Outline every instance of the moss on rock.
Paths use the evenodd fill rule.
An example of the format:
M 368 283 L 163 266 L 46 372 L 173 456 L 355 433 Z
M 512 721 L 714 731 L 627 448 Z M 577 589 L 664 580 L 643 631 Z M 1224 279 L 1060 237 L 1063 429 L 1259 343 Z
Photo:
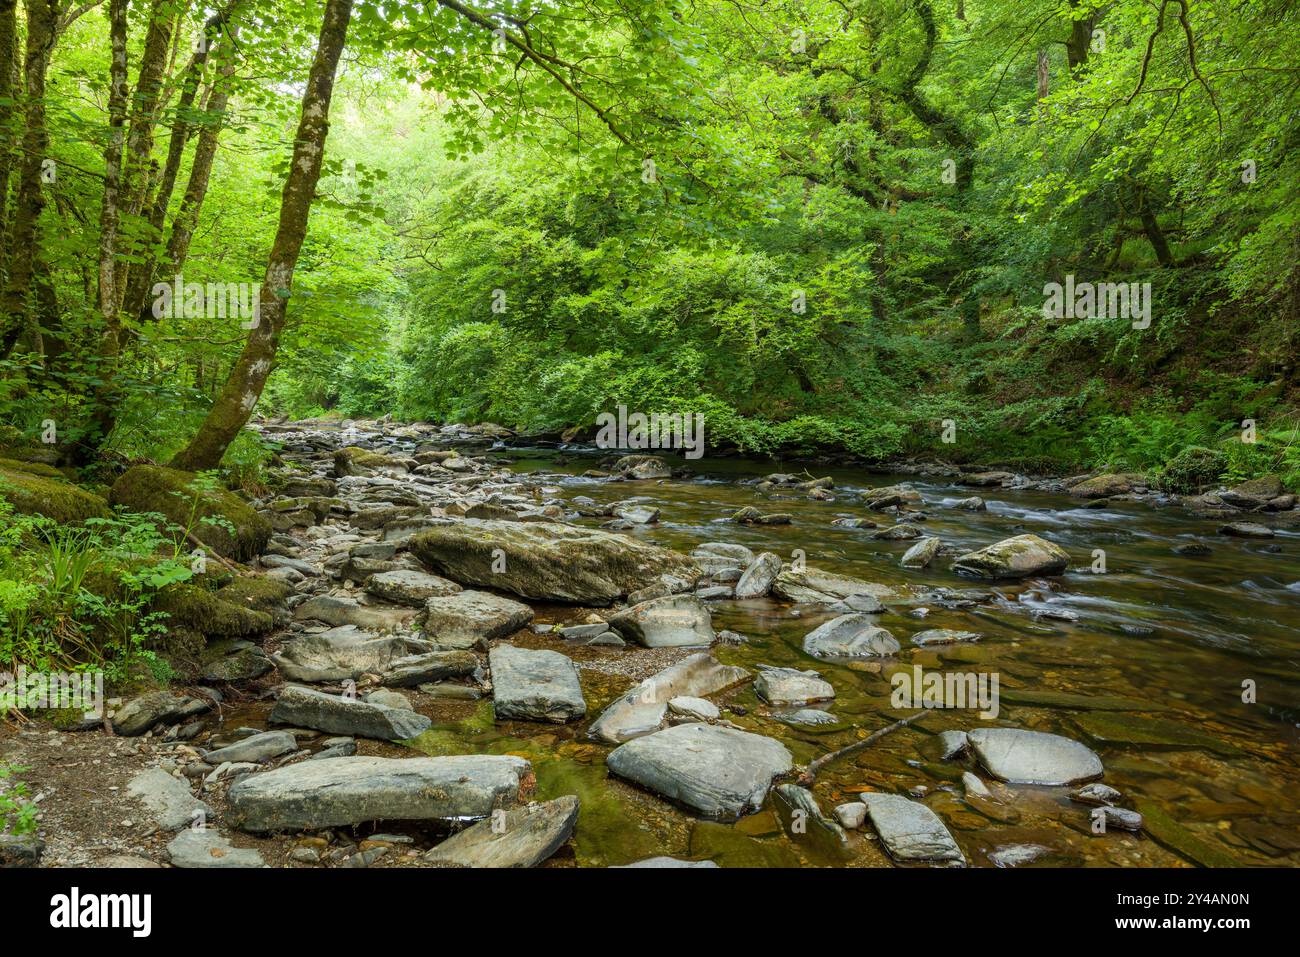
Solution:
M 115 482 L 110 492 L 110 501 L 138 512 L 158 512 L 176 525 L 184 527 L 193 523 L 191 531 L 195 537 L 220 555 L 240 561 L 250 560 L 265 549 L 272 532 L 270 523 L 239 497 L 223 489 L 194 486 L 195 474 L 153 465 L 137 465 L 127 471 Z M 206 523 L 205 518 L 224 520 L 221 524 Z
M 1228 465 L 1226 454 L 1218 450 L 1197 446 L 1193 446 L 1184 449 L 1178 453 L 1162 468 L 1157 477 L 1157 484 L 1163 491 L 1184 494 L 1195 493 L 1216 484 Z
M 27 514 L 39 514 L 63 523 L 78 522 L 94 517 L 107 517 L 111 514 L 107 501 L 65 480 L 55 470 L 54 475 L 35 470 L 47 467 L 0 460 L 0 496 L 12 503 L 16 511 Z
M 363 474 L 372 469 L 399 467 L 388 456 L 358 447 L 350 446 L 336 450 L 334 454 L 334 476 L 341 477 Z
M 184 583 L 169 587 L 159 594 L 153 605 L 154 610 L 165 612 L 169 615 L 169 632 L 185 628 L 209 637 L 243 637 L 266 633 L 274 627 L 274 620 L 271 614 L 230 601 L 198 585 Z
M 241 576 L 215 593 L 217 598 L 237 606 L 268 614 L 278 623 L 287 622 L 290 616 L 285 602 L 294 590 L 281 581 L 263 576 Z

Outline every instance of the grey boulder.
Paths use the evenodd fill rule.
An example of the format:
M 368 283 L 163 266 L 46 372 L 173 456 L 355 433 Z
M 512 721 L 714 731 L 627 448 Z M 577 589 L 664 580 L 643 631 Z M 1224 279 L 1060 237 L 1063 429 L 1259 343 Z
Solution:
M 968 740 L 977 759 L 993 776 L 1009 783 L 1063 786 L 1100 777 L 1104 770 L 1101 760 L 1093 751 L 1077 741 L 1055 734 L 1011 728 L 981 728 L 966 732 Z
M 432 720 L 415 712 L 328 694 L 299 686 L 288 686 L 281 693 L 270 715 L 271 722 L 314 729 L 338 735 L 353 735 L 383 740 L 402 740 L 416 737 L 431 726 Z
M 964 863 L 964 855 L 939 817 L 928 806 L 899 795 L 869 792 L 861 794 L 860 799 L 865 805 L 873 826 L 893 859 L 902 862 Z
M 808 654 L 820 658 L 847 657 L 883 657 L 895 654 L 901 649 L 898 641 L 886 630 L 876 625 L 867 614 L 846 614 L 824 623 L 805 636 L 802 649 Z
M 961 573 L 987 579 L 1022 578 L 1040 575 L 1054 575 L 1065 571 L 1069 563 L 1069 555 L 1060 547 L 1034 534 L 1025 534 L 1002 540 L 985 548 L 960 555 L 954 560 L 952 568 Z
M 531 804 L 495 814 L 452 836 L 425 854 L 425 861 L 451 866 L 482 868 L 535 867 L 550 857 L 570 839 L 578 816 L 579 800 L 570 794 L 548 802 Z
M 495 714 L 498 721 L 507 719 L 564 723 L 584 716 L 587 708 L 580 685 L 578 671 L 572 660 L 556 651 L 523 649 L 508 645 L 498 645 L 488 654 L 492 676 Z
M 487 592 L 468 590 L 451 595 L 428 598 L 420 621 L 425 634 L 440 649 L 467 649 L 481 646 L 493 639 L 506 636 L 526 626 L 533 619 L 532 609 L 520 602 Z
M 792 769 L 793 761 L 789 751 L 778 741 L 748 732 L 706 724 L 692 723 L 668 728 L 624 743 L 608 755 L 607 766 L 613 773 L 710 818 L 733 820 L 762 806 L 774 777 Z
M 708 646 L 714 638 L 709 611 L 698 598 L 688 595 L 671 595 L 642 602 L 611 616 L 608 624 L 627 638 L 647 647 Z
M 322 828 L 385 820 L 458 820 L 482 818 L 517 804 L 531 776 L 531 765 L 523 758 L 490 754 L 416 758 L 342 757 L 294 764 L 246 777 L 229 789 L 227 818 L 233 825 L 252 832 Z

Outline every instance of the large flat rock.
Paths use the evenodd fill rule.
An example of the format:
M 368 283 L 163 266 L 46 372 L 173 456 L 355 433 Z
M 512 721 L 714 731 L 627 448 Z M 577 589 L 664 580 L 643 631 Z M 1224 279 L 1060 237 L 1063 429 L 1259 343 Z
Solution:
M 771 592 L 773 596 L 796 604 L 817 603 L 834 603 L 859 595 L 866 595 L 881 600 L 895 596 L 889 587 L 823 571 L 809 566 L 798 572 L 787 566 L 778 575 L 772 585 Z
M 375 632 L 393 631 L 406 626 L 417 614 L 413 609 L 388 606 L 365 606 L 349 598 L 322 595 L 311 598 L 294 609 L 294 617 L 300 620 L 315 619 L 337 627 L 350 625 Z
M 926 805 L 899 795 L 869 792 L 861 794 L 860 799 L 867 807 L 868 816 L 893 860 L 905 862 L 928 862 L 949 863 L 964 862 L 964 856 L 941 819 Z
M 630 593 L 658 583 L 667 575 L 694 584 L 701 570 L 684 555 L 619 534 L 550 522 L 467 520 L 435 525 L 411 537 L 407 547 L 430 568 L 461 584 L 492 588 L 527 598 L 605 606 Z
M 127 783 L 127 793 L 140 801 L 159 828 L 168 831 L 175 831 L 192 826 L 196 819 L 206 821 L 214 818 L 214 813 L 208 805 L 193 795 L 188 784 L 172 776 L 160 768 L 151 768 L 137 774 Z
M 556 651 L 523 649 L 508 645 L 498 645 L 488 654 L 492 676 L 495 714 L 498 720 L 508 719 L 565 723 L 584 716 L 587 708 L 580 685 L 578 671 L 572 660 Z
M 710 818 L 733 820 L 761 806 L 775 776 L 793 768 L 792 754 L 778 741 L 748 732 L 711 725 L 693 723 L 672 727 L 623 743 L 606 758 L 610 771 Z
M 449 838 L 425 854 L 425 861 L 452 866 L 482 868 L 535 867 L 550 857 L 570 839 L 580 810 L 578 797 L 569 795 L 548 802 L 533 804 L 496 814 Z
M 993 776 L 1010 783 L 1063 786 L 1100 777 L 1104 769 L 1100 758 L 1088 747 L 1069 738 L 1049 733 L 1007 728 L 980 728 L 967 732 L 967 738 L 977 759 Z
M 532 620 L 533 612 L 529 606 L 502 596 L 482 591 L 466 590 L 451 595 L 434 597 L 427 600 L 420 620 L 425 636 L 440 649 L 466 649 L 484 646 L 490 640 L 508 635 L 527 625 Z
M 409 758 L 345 757 L 299 763 L 247 777 L 231 787 L 227 795 L 229 823 L 250 832 L 311 829 L 389 820 L 455 820 L 487 817 L 496 809 L 508 809 L 518 803 L 531 780 L 531 765 L 525 759 L 512 756 L 466 755 L 458 756 Z
M 434 650 L 431 642 L 402 635 L 376 636 L 353 625 L 345 625 L 314 634 L 304 634 L 289 640 L 271 658 L 283 676 L 292 681 L 309 682 L 328 682 L 359 678 L 365 674 L 385 674 L 395 660 Z
M 384 740 L 402 740 L 416 737 L 431 726 L 432 720 L 413 711 L 391 708 L 380 704 L 345 698 L 298 686 L 288 686 L 281 693 L 270 715 L 271 722 L 314 729 L 337 735 L 353 735 Z
M 695 596 L 678 594 L 643 601 L 610 617 L 609 625 L 627 638 L 647 647 L 709 646 L 714 638 L 709 610 Z
M 717 693 L 747 680 L 752 676 L 745 669 L 721 664 L 706 651 L 690 656 L 644 680 L 630 691 L 607 706 L 587 732 L 591 738 L 617 744 L 661 729 L 666 718 L 668 702 L 677 697 L 702 697 Z

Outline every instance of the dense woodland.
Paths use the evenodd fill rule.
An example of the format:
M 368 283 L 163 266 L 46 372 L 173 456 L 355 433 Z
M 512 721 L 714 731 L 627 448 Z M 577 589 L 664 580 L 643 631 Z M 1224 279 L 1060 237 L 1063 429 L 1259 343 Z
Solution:
M 860 793 L 894 860 L 1017 864 L 1050 852 L 1030 824 L 1058 829 L 1050 863 L 1124 866 L 1295 861 L 1295 814 L 1260 817 L 1294 786 L 1294 535 L 1300 479 L 1300 3 L 1276 0 L 0 0 L 0 692 L 17 669 L 104 677 L 119 706 L 36 718 L 105 735 L 0 734 L 0 839 L 0 856 L 39 860 L 37 816 L 56 866 L 84 866 L 103 832 L 153 860 L 370 865 L 390 849 L 351 847 L 390 782 L 374 741 L 404 743 L 478 775 L 495 766 L 521 800 L 534 758 L 553 819 L 538 864 L 576 834 L 577 861 L 600 866 L 666 853 L 605 772 L 650 787 L 625 757 L 640 737 L 712 735 L 717 761 L 683 760 L 687 775 L 749 760 L 762 787 L 814 759 L 784 793 L 806 810 L 819 769 L 822 802 Z M 990 740 L 1057 767 L 1051 780 L 979 757 L 998 782 L 1064 785 L 1100 778 L 1107 747 L 1192 749 L 1197 766 L 1111 762 L 1108 786 L 1079 798 L 1124 833 L 1098 842 L 1078 806 L 1032 816 L 1004 861 L 973 844 L 1012 819 L 996 807 L 974 822 L 900 732 L 871 773 L 844 761 L 907 722 L 883 726 L 890 671 L 907 659 L 1007 669 L 1014 710 Z M 147 749 L 115 751 L 117 736 L 156 734 L 181 757 L 156 772 L 186 802 L 223 793 L 222 825 L 273 836 L 236 849 L 214 828 L 131 831 L 138 817 L 83 797 L 136 789 Z M 702 418 L 709 459 L 693 472 L 663 458 L 574 451 L 617 409 Z M 341 774 L 362 807 L 256 821 L 237 805 L 272 760 L 289 776 Z M 789 864 L 804 850 L 718 824 L 759 810 L 745 792 L 700 825 L 675 811 L 676 855 Z M 967 835 L 899 853 L 887 823 L 924 794 Z M 338 769 L 361 711 L 361 785 Z M 425 815 L 464 823 L 487 815 L 476 783 L 464 807 Z M 657 727 L 642 721 L 629 686 L 660 695 Z M 1 733 L 40 710 L 0 698 Z M 602 713 L 583 739 L 535 732 Z M 967 772 L 966 802 L 1001 801 Z M 400 819 L 437 789 L 391 798 Z M 424 860 L 466 853 L 440 833 Z M 868 812 L 852 801 L 835 812 L 852 831 Z M 888 864 L 879 846 L 858 840 L 859 863 Z M 46 802 L 26 800 L 26 761 Z M 935 843 L 924 821 L 899 839 Z M 1012 586 L 962 589 L 962 575 Z M 941 477 L 923 492 L 897 476 Z M 297 728 L 258 734 L 245 719 Z
M 66 460 L 82 468 L 141 455 L 201 468 L 260 457 L 237 433 L 244 415 L 335 415 L 498 423 L 536 433 L 588 426 L 613 405 L 706 413 L 711 444 L 765 454 L 840 448 L 872 460 L 907 454 L 995 459 L 1046 472 L 1092 465 L 1158 469 L 1188 446 L 1211 446 L 1231 474 L 1300 470 L 1293 401 L 1297 323 L 1297 11 L 1289 2 L 838 2 L 322 3 L 63 2 L 0 4 L 0 183 L 4 193 L 1 417 L 15 441 L 54 421 Z M 1069 275 L 1079 282 L 1151 283 L 1151 325 L 1137 330 L 1125 317 L 1044 318 L 1044 285 Z M 154 283 L 260 284 L 260 327 L 199 308 L 156 319 Z M 1259 442 L 1241 444 L 1242 419 L 1257 420 Z M 942 421 L 954 422 L 956 442 L 942 442 Z

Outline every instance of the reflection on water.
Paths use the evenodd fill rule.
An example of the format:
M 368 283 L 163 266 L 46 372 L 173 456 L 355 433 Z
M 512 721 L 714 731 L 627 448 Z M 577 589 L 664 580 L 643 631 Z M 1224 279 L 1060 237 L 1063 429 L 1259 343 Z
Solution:
M 973 864 L 991 866 L 990 853 L 1024 843 L 1045 848 L 1030 866 L 1217 863 L 1300 864 L 1300 815 L 1286 797 L 1300 785 L 1297 725 L 1300 707 L 1300 536 L 1286 533 L 1266 543 L 1219 537 L 1213 522 L 1142 504 L 1082 508 L 1066 497 L 1030 491 L 968 488 L 893 475 L 831 470 L 837 501 L 815 502 L 797 493 L 764 493 L 736 481 L 786 469 L 733 459 L 690 463 L 702 480 L 603 484 L 577 477 L 594 462 L 587 456 L 512 453 L 513 469 L 557 474 L 566 496 L 586 495 L 601 503 L 636 497 L 662 508 L 660 523 L 630 533 L 685 551 L 704 541 L 724 540 L 778 553 L 787 561 L 801 551 L 809 565 L 888 585 L 901 596 L 879 620 L 904 646 L 895 662 L 820 663 L 801 652 L 802 637 L 830 615 L 764 601 L 713 603 L 715 625 L 749 636 L 749 644 L 715 650 L 724 662 L 752 668 L 760 663 L 817 669 L 837 688 L 837 698 L 827 706 L 840 723 L 810 728 L 782 723 L 746 688 L 728 700 L 748 713 L 731 719 L 742 727 L 781 739 L 802 764 L 903 715 L 890 709 L 890 675 L 896 667 L 998 672 L 1003 693 L 999 724 L 1065 734 L 1093 745 L 1107 765 L 1105 780 L 1148 813 L 1148 835 L 1091 834 L 1087 808 L 1069 801 L 1065 789 L 1013 787 L 1004 803 L 965 800 L 958 765 L 939 761 L 926 745 L 938 731 L 978 725 L 974 712 L 939 711 L 820 776 L 814 792 L 826 812 L 868 788 L 916 793 L 945 820 Z M 482 720 L 473 731 L 444 727 L 451 751 L 466 743 L 526 754 L 537 764 L 540 790 L 547 796 L 577 792 L 584 803 L 576 845 L 580 864 L 624 863 L 652 854 L 709 857 L 725 864 L 886 864 L 874 840 L 857 840 L 847 855 L 829 859 L 809 840 L 793 840 L 770 812 L 730 825 L 703 823 L 605 775 L 603 749 L 578 738 L 557 747 L 522 725 L 499 729 Z M 1062 545 L 1073 557 L 1071 571 L 1057 579 L 995 585 L 995 601 L 964 608 L 945 607 L 925 594 L 936 587 L 971 588 L 941 560 L 926 570 L 903 569 L 897 561 L 909 543 L 872 540 L 869 531 L 833 526 L 835 517 L 868 517 L 853 491 L 910 480 L 926 499 L 924 531 L 952 545 L 974 548 L 1029 531 Z M 982 632 L 980 643 L 918 649 L 907 637 L 930 627 Z M 790 526 L 740 526 L 725 521 L 737 508 L 750 505 L 795 516 Z M 942 507 L 975 491 L 988 502 L 986 513 Z M 1206 557 L 1177 555 L 1173 547 L 1201 541 L 1213 549 Z M 1246 681 L 1255 682 L 1257 704 L 1242 702 Z M 1093 573 L 1099 549 L 1104 551 L 1104 573 Z
M 825 812 L 869 789 L 914 794 L 940 815 L 973 865 L 1072 866 L 1157 866 L 1300 863 L 1300 814 L 1292 807 L 1300 782 L 1297 748 L 1300 699 L 1300 536 L 1288 532 L 1267 543 L 1217 536 L 1213 522 L 1137 504 L 1083 509 L 1067 498 L 1030 491 L 968 488 L 892 475 L 832 470 L 836 501 L 813 501 L 797 493 L 765 493 L 737 481 L 779 470 L 771 464 L 727 460 L 691 462 L 695 480 L 603 483 L 579 476 L 597 461 L 586 454 L 515 451 L 495 453 L 517 471 L 538 473 L 568 496 L 584 495 L 603 503 L 636 499 L 661 508 L 661 522 L 628 533 L 687 552 L 702 541 L 728 541 L 889 586 L 898 594 L 878 620 L 903 644 L 897 658 L 880 662 L 821 663 L 801 652 L 802 637 L 831 613 L 762 600 L 711 602 L 715 628 L 739 631 L 749 642 L 714 649 L 724 663 L 814 668 L 835 686 L 834 723 L 812 727 L 781 722 L 746 686 L 723 701 L 736 725 L 780 739 L 802 765 L 907 714 L 890 708 L 891 673 L 913 667 L 997 673 L 1002 705 L 996 724 L 1064 734 L 1090 744 L 1106 762 L 1105 780 L 1147 817 L 1145 833 L 1092 834 L 1088 808 L 1069 801 L 1066 788 L 997 787 L 994 800 L 966 798 L 959 764 L 941 761 L 933 748 L 937 732 L 980 724 L 973 711 L 937 711 L 821 774 L 813 791 Z M 787 833 L 775 804 L 733 825 L 702 821 L 608 775 L 603 762 L 610 748 L 587 741 L 585 727 L 632 680 L 583 669 L 589 719 L 566 727 L 494 722 L 490 701 L 441 703 L 434 727 L 413 744 L 429 754 L 514 752 L 533 761 L 541 798 L 578 794 L 582 808 L 574 844 L 579 865 L 621 864 L 656 855 L 715 860 L 725 866 L 888 866 L 869 826 L 842 852 Z M 873 540 L 869 530 L 833 526 L 835 518 L 884 517 L 859 506 L 855 490 L 910 480 L 925 498 L 923 530 L 950 545 L 973 549 L 1027 531 L 1056 542 L 1072 555 L 1072 569 L 1057 579 L 979 586 L 995 596 L 982 604 L 946 602 L 935 588 L 972 588 L 940 559 L 928 570 L 903 569 L 897 561 L 910 543 Z M 908 637 L 931 627 L 980 632 L 979 643 L 917 648 Z M 726 519 L 745 504 L 794 515 L 789 526 L 739 526 Z M 985 513 L 943 507 L 976 492 L 989 504 Z M 1196 541 L 1212 547 L 1206 556 L 1176 555 L 1171 549 Z M 1258 702 L 1244 703 L 1243 686 L 1253 683 Z

